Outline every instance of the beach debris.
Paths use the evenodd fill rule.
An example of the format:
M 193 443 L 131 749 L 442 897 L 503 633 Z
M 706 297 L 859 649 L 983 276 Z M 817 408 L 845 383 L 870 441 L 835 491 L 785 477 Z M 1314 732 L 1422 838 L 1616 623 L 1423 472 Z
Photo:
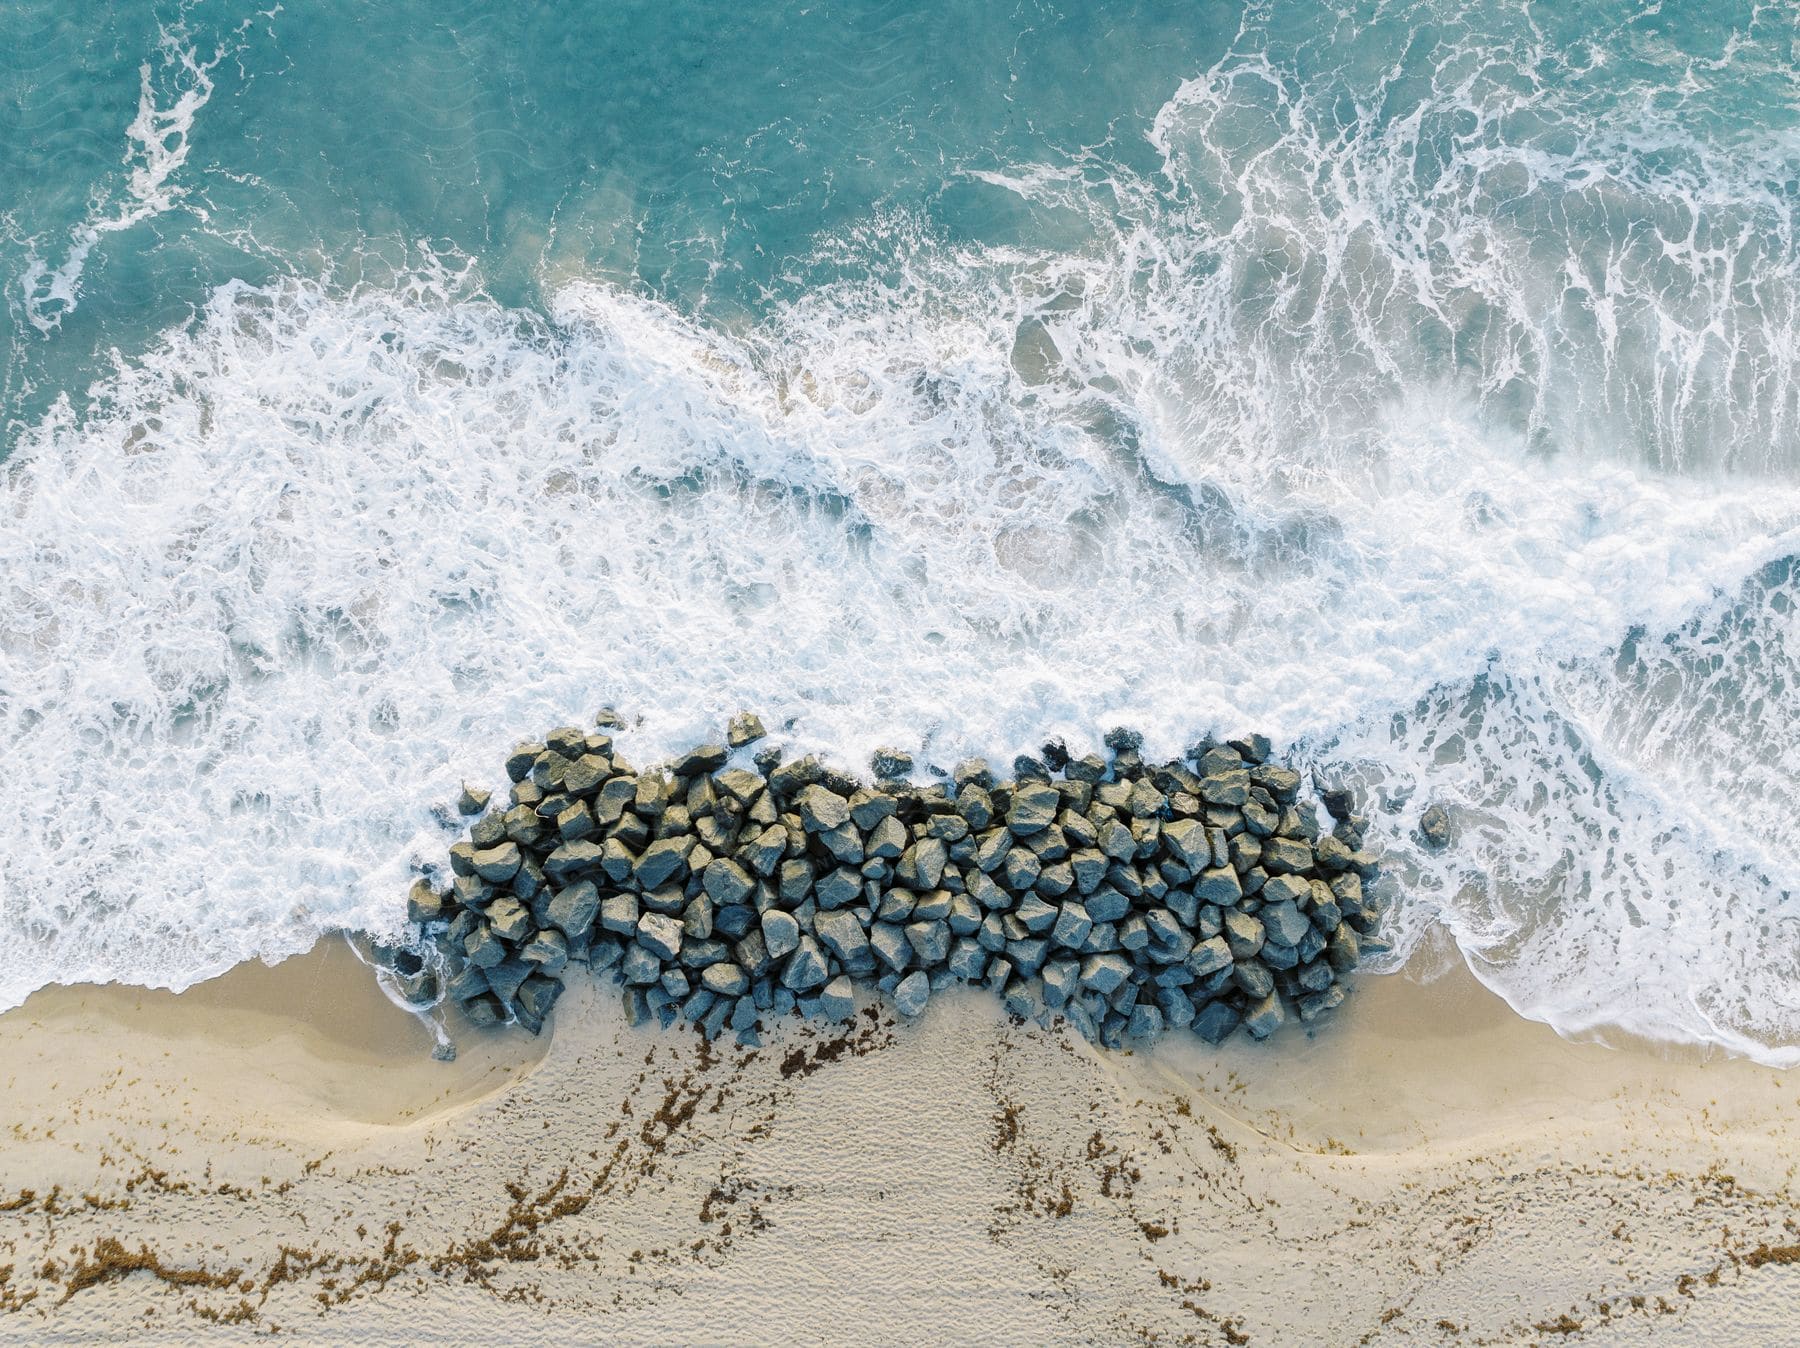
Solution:
M 837 1021 L 854 1014 L 859 994 L 886 996 L 907 1020 L 926 1014 L 934 993 L 956 983 L 987 986 L 1013 1015 L 1044 1022 L 1059 1016 L 1104 1045 L 1142 1047 L 1182 1029 L 1216 1045 L 1240 1028 L 1261 1040 L 1292 1019 L 1308 1024 L 1343 1003 L 1347 977 L 1365 957 L 1388 949 L 1376 933 L 1381 909 L 1367 884 L 1379 867 L 1350 787 L 1318 787 L 1319 802 L 1301 798 L 1302 775 L 1278 762 L 1265 735 L 1206 741 L 1170 763 L 1145 763 L 1141 734 L 1119 727 L 1104 735 L 1105 753 L 1074 754 L 1060 739 L 1016 760 L 1010 780 L 971 758 L 916 785 L 912 755 L 884 747 L 871 760 L 872 784 L 766 745 L 762 722 L 747 712 L 732 718 L 723 743 L 698 744 L 665 765 L 635 770 L 613 745 L 621 718 L 606 710 L 591 733 L 565 726 L 515 748 L 504 764 L 511 794 L 500 802 L 467 788 L 462 803 L 480 801 L 465 838 L 450 847 L 442 884 L 421 878 L 406 900 L 435 984 L 477 1024 L 516 1023 L 539 1033 L 577 965 L 623 985 L 628 1020 L 690 1021 L 710 1037 L 729 1031 L 754 1044 L 765 1021 L 792 1012 Z M 1419 823 L 1427 840 L 1448 839 L 1448 814 L 1434 805 Z

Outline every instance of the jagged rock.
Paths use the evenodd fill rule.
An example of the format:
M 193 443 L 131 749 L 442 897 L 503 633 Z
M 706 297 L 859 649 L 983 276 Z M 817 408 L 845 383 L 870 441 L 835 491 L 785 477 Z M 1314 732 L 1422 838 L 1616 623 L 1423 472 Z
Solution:
M 444 896 L 434 891 L 429 882 L 422 878 L 414 883 L 408 897 L 408 921 L 422 924 L 441 920 L 446 914 Z
M 504 940 L 515 944 L 525 939 L 533 930 L 529 911 L 514 898 L 509 896 L 498 899 L 488 907 L 486 914 L 490 929 Z
M 1203 902 L 1224 906 L 1233 904 L 1243 897 L 1244 889 L 1237 872 L 1230 867 L 1226 866 L 1203 871 L 1195 885 L 1195 896 Z
M 853 913 L 841 909 L 829 912 L 822 911 L 815 920 L 814 933 L 828 950 L 847 965 L 864 963 L 870 961 L 871 953 L 868 938 L 861 924 Z
M 923 1014 L 929 1001 L 930 989 L 929 978 L 921 971 L 915 971 L 901 980 L 894 990 L 894 1003 L 900 1014 L 909 1018 L 916 1018 Z
M 1272 992 L 1267 996 L 1245 1007 L 1243 1022 L 1246 1031 L 1258 1039 L 1265 1039 L 1285 1022 L 1286 1014 L 1278 996 Z
M 464 816 L 479 815 L 486 809 L 491 798 L 491 792 L 478 788 L 472 788 L 464 782 L 457 803 L 458 812 Z
M 496 884 L 503 883 L 511 879 L 521 866 L 523 857 L 519 847 L 515 842 L 508 841 L 489 849 L 476 851 L 472 857 L 475 874 L 485 881 Z
M 708 966 L 701 973 L 702 986 L 717 996 L 738 997 L 749 991 L 751 981 L 748 974 L 736 964 L 722 961 Z
M 1272 875 L 1284 873 L 1302 873 L 1311 869 L 1314 862 L 1312 847 L 1302 839 L 1276 836 L 1266 839 L 1262 842 L 1260 863 L 1263 869 Z
M 716 858 L 705 867 L 702 878 L 705 892 L 715 903 L 722 905 L 739 903 L 752 893 L 755 887 L 750 875 L 735 861 L 725 858 Z
M 800 791 L 796 804 L 804 827 L 810 834 L 837 828 L 850 822 L 849 803 L 842 797 L 820 785 L 809 785 Z
M 1208 1004 L 1197 1013 L 1192 1025 L 1193 1032 L 1207 1043 L 1216 1045 L 1222 1043 L 1240 1024 L 1240 1013 L 1226 1002 L 1215 1001 Z
M 639 919 L 637 931 L 638 943 L 664 961 L 675 960 L 680 953 L 684 936 L 681 923 L 673 917 L 660 913 L 646 912 Z
M 1130 979 L 1131 965 L 1124 957 L 1116 954 L 1097 954 L 1088 956 L 1083 962 L 1079 981 L 1082 987 L 1106 995 L 1111 993 Z
M 1280 901 L 1271 903 L 1267 901 L 1257 915 L 1264 927 L 1270 940 L 1289 947 L 1297 946 L 1301 940 L 1312 929 L 1309 920 L 1292 902 Z M 1269 887 L 1265 885 L 1265 899 Z
M 1258 954 L 1265 944 L 1266 934 L 1262 921 L 1256 916 L 1236 911 L 1226 912 L 1224 919 L 1224 938 L 1234 958 L 1245 959 Z
M 855 1014 L 855 1000 L 853 984 L 847 976 L 841 975 L 827 983 L 819 998 L 819 1008 L 822 1018 L 832 1021 L 845 1021 Z
M 760 740 L 766 736 L 766 731 L 761 720 L 752 713 L 746 711 L 739 713 L 731 718 L 727 731 L 727 745 L 733 749 L 740 748 Z
M 500 938 L 484 925 L 471 932 L 464 942 L 464 950 L 470 964 L 490 971 L 506 958 L 506 948 Z
M 795 950 L 800 942 L 800 926 L 792 914 L 779 908 L 771 908 L 761 914 L 761 929 L 769 957 L 774 960 L 782 959 Z
M 1450 817 L 1447 810 L 1440 804 L 1433 804 L 1424 811 L 1420 818 L 1419 825 L 1420 833 L 1428 844 L 1435 848 L 1443 848 L 1449 844 L 1451 833 Z
M 1054 820 L 1062 799 L 1055 787 L 1046 782 L 1023 783 L 1013 796 L 1011 806 L 1007 814 L 1007 827 L 1016 836 L 1027 836 L 1050 827 Z

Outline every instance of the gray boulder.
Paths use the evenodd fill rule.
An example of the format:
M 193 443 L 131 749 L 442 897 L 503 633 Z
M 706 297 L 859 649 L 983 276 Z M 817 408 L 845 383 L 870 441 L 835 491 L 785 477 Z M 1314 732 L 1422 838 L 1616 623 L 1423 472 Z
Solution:
M 1265 944 L 1266 934 L 1263 924 L 1257 916 L 1235 911 L 1227 912 L 1224 919 L 1224 938 L 1234 958 L 1245 959 L 1258 954 Z
M 1255 1038 L 1264 1040 L 1285 1022 L 1286 1014 L 1279 997 L 1272 993 L 1246 1007 L 1243 1022 L 1245 1029 Z
M 674 917 L 662 913 L 646 912 L 639 919 L 637 934 L 638 943 L 664 961 L 674 961 L 680 954 L 684 935 L 682 923 Z
M 840 975 L 826 985 L 819 998 L 819 1012 L 823 1019 L 833 1021 L 845 1021 L 855 1014 L 856 1007 L 853 984 L 847 976 Z
M 797 949 L 800 939 L 799 924 L 792 914 L 779 908 L 770 908 L 761 915 L 761 930 L 769 959 L 779 961 Z
M 1433 804 L 1424 811 L 1419 822 L 1420 833 L 1426 842 L 1434 848 L 1443 848 L 1449 844 L 1451 836 L 1451 826 L 1449 814 L 1442 804 Z
M 1053 823 L 1061 802 L 1061 797 L 1055 786 L 1047 783 L 1022 783 L 1014 793 L 1011 807 L 1007 815 L 1007 827 L 1014 835 L 1025 836 L 1042 831 Z
M 1221 1043 L 1239 1026 L 1241 1019 L 1239 1012 L 1224 1001 L 1213 1001 L 1200 1010 L 1192 1023 L 1193 1032 L 1207 1043 L 1216 1045 Z
M 802 993 L 823 985 L 829 977 L 825 956 L 818 943 L 811 935 L 802 935 L 781 976 L 782 986 L 796 993 Z
M 740 903 L 754 890 L 754 880 L 736 861 L 721 857 L 713 860 L 705 867 L 702 877 L 705 892 L 716 904 L 724 905 Z
M 1083 988 L 1109 996 L 1129 979 L 1132 965 L 1122 956 L 1114 953 L 1089 955 L 1083 962 L 1079 981 Z
M 475 873 L 485 881 L 496 884 L 503 883 L 511 879 L 521 866 L 523 855 L 518 845 L 510 840 L 494 847 L 475 852 L 473 858 Z
M 930 993 L 930 982 L 923 971 L 915 971 L 899 981 L 893 993 L 896 1008 L 901 1015 L 912 1019 L 922 1015 L 929 1001 Z
M 1309 920 L 1291 901 L 1266 902 L 1258 915 L 1270 940 L 1289 947 L 1297 946 L 1312 928 Z M 1270 886 L 1265 886 L 1265 899 Z
M 578 942 L 586 938 L 600 908 L 600 895 L 592 881 L 579 881 L 557 891 L 544 906 L 545 921 L 562 931 L 571 942 Z
M 867 935 L 854 913 L 840 909 L 835 911 L 821 911 L 815 920 L 814 931 L 821 943 L 846 965 L 861 964 L 870 960 L 872 954 Z
M 797 805 L 803 826 L 809 833 L 818 833 L 837 828 L 850 822 L 849 803 L 842 797 L 822 786 L 817 784 L 807 786 L 798 794 Z

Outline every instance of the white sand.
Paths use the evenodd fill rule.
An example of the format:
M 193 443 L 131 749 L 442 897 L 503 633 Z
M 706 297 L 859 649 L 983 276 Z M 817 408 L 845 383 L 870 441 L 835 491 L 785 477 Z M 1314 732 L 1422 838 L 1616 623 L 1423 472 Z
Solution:
M 250 967 L 181 997 L 121 989 L 52 989 L 0 1020 L 0 1084 L 7 1094 L 0 1191 L 0 1340 L 232 1341 L 271 1334 L 313 1342 L 437 1342 L 1540 1343 L 1792 1344 L 1800 1334 L 1800 1080 L 1738 1062 L 1699 1063 L 1566 1042 L 1516 1017 L 1470 981 L 1369 980 L 1317 1039 L 1112 1055 L 1065 1033 L 1011 1026 L 985 993 L 943 998 L 917 1028 L 866 1015 L 849 1034 L 789 1024 L 760 1052 L 706 1051 L 691 1033 L 625 1029 L 612 990 L 578 986 L 563 1000 L 549 1044 L 511 1035 L 466 1040 L 455 1066 L 429 1061 L 430 1036 L 377 995 L 340 946 L 272 970 Z

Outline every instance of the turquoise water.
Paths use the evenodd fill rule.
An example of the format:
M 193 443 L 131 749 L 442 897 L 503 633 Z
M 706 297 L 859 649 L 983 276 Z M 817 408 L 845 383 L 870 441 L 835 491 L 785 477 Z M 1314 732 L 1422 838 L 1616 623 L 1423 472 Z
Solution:
M 944 760 L 1138 723 L 1163 753 L 1210 729 L 1266 728 L 1324 771 L 1361 782 L 1394 849 L 1396 963 L 1424 943 L 1457 953 L 1526 1015 L 1800 1062 L 1800 716 L 1791 710 L 1800 493 L 1800 85 L 1795 14 L 1777 7 L 1595 4 L 550 6 L 47 5 L 0 9 L 0 455 L 0 824 L 15 843 L 0 896 L 0 1005 L 48 981 L 100 978 L 183 985 L 251 954 L 282 955 L 335 924 L 393 933 L 409 863 L 443 846 L 431 805 L 494 770 L 516 734 L 611 701 L 642 715 L 632 753 L 645 760 L 751 705 L 800 745 L 852 759 L 894 742 Z M 1457 846 L 1428 854 L 1409 831 L 1427 801 L 1452 807 Z

